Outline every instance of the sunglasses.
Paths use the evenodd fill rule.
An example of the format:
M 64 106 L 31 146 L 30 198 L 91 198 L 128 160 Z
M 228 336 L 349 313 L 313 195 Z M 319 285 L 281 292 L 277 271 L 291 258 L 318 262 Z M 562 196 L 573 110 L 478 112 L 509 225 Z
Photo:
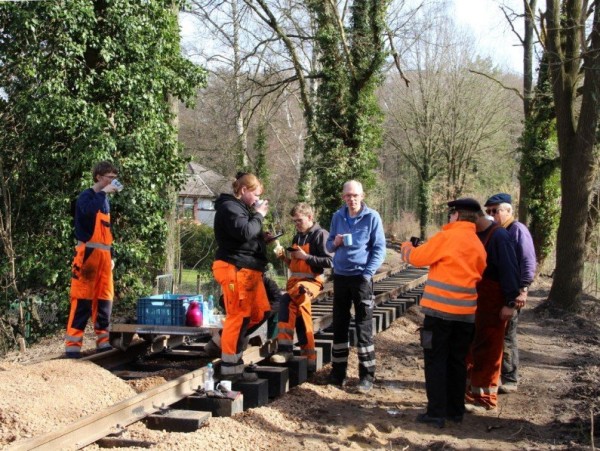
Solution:
M 493 209 L 486 209 L 486 214 L 493 216 L 494 215 L 500 210 L 496 208 L 491 208 Z

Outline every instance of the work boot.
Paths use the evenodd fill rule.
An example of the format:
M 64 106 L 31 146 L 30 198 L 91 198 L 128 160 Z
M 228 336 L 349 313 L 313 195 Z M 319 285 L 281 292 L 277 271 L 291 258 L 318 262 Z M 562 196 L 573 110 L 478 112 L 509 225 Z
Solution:
M 518 387 L 516 382 L 508 382 L 504 383 L 498 387 L 498 393 L 501 394 L 508 394 L 515 393 L 518 391 Z
M 97 354 L 113 350 L 114 349 L 112 346 L 108 345 L 103 345 L 105 346 L 97 347 L 96 350 L 96 354 Z
M 67 351 L 65 354 L 65 358 L 70 359 L 80 359 L 82 356 L 81 352 L 75 351 Z
M 307 371 L 313 373 L 317 370 L 317 365 L 315 360 L 308 360 L 307 363 Z
M 465 404 L 465 411 L 469 413 L 483 413 L 488 411 L 486 410 L 492 410 L 490 409 L 489 409 L 485 406 L 480 404 L 466 403 Z
M 447 417 L 446 415 L 446 419 L 452 422 L 459 424 L 463 422 L 463 415 L 448 415 Z
M 362 377 L 364 378 L 361 378 L 357 387 L 357 390 L 362 393 L 368 393 L 373 387 L 373 381 L 366 377 Z
M 204 347 L 204 352 L 210 357 L 220 357 L 221 355 L 221 348 L 211 339 Z
M 420 423 L 428 424 L 440 428 L 440 429 L 445 427 L 445 419 L 440 417 L 434 417 L 430 416 L 426 413 L 422 413 L 417 416 L 416 421 Z
M 328 375 L 327 380 L 327 384 L 329 385 L 333 385 L 337 386 L 342 387 L 345 385 L 346 381 L 344 376 L 340 376 L 336 375 L 332 372 Z
M 288 362 L 293 356 L 293 352 L 279 352 L 270 357 L 270 362 L 279 364 L 283 364 Z

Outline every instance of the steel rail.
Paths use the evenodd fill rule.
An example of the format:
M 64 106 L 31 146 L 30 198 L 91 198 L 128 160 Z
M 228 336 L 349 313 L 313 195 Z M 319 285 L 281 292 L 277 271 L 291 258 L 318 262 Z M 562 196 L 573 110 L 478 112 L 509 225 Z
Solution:
M 128 425 L 140 420 L 152 414 L 165 409 L 170 405 L 196 392 L 196 388 L 203 385 L 206 367 L 182 375 L 178 378 L 122 401 L 95 414 L 86 417 L 60 429 L 37 437 L 16 442 L 6 449 L 17 451 L 44 449 L 78 449 L 88 445 L 110 434 L 121 430 Z M 259 362 L 274 352 L 274 342 L 269 342 L 260 347 L 254 345 L 244 352 L 243 357 L 245 362 Z M 216 359 L 214 363 L 219 364 L 221 359 Z

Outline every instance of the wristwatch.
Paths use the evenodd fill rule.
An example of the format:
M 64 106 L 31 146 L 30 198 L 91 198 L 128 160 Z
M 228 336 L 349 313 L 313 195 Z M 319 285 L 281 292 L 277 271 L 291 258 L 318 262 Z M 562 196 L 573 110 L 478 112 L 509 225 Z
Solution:
M 528 292 L 528 287 L 526 286 L 522 287 L 520 289 L 521 292 Z

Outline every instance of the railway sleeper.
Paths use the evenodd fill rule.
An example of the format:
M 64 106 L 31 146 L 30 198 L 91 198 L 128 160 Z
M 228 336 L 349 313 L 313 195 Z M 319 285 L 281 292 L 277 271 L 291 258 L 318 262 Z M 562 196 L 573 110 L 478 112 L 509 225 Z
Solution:
M 141 448 L 152 448 L 158 445 L 156 442 L 147 441 L 143 440 L 125 439 L 120 437 L 107 436 L 96 441 L 96 444 L 101 448 L 126 448 L 130 447 Z
M 192 432 L 197 430 L 207 424 L 211 416 L 211 411 L 197 411 L 173 409 L 169 409 L 157 414 L 149 415 L 142 420 L 147 428 L 155 430 L 165 430 L 171 432 Z
M 195 411 L 210 412 L 213 417 L 229 417 L 235 414 L 243 412 L 244 408 L 244 398 L 242 393 L 238 391 L 229 391 L 227 398 L 217 397 L 210 397 L 203 395 L 194 394 L 180 400 L 171 406 L 175 409 L 191 410 Z

